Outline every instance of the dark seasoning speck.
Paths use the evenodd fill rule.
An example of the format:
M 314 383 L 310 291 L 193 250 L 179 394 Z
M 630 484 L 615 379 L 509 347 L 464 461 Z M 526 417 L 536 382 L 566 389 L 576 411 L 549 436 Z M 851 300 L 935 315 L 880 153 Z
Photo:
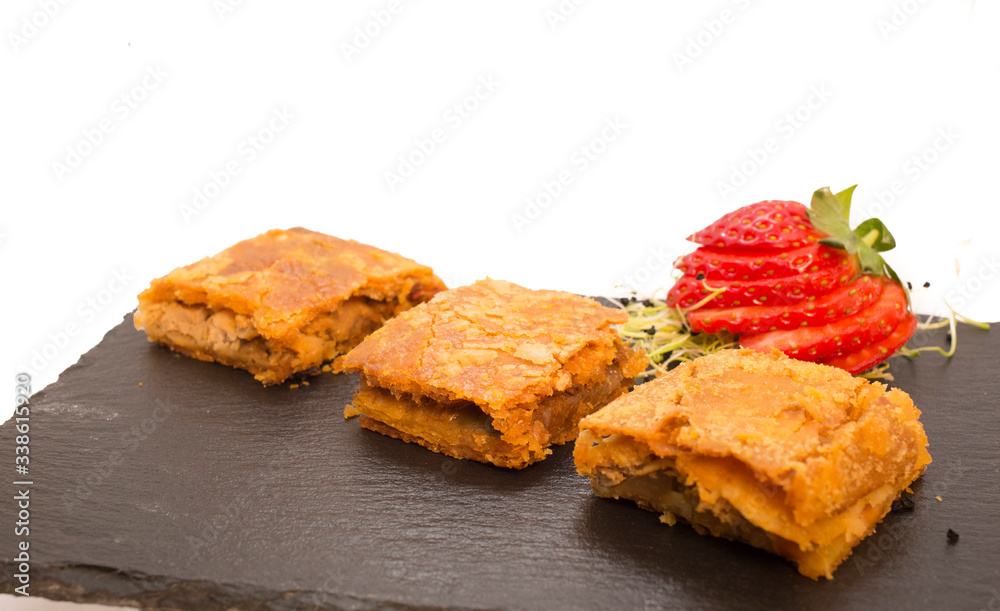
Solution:
M 958 542 L 959 538 L 959 534 L 952 529 L 948 529 L 947 534 L 947 539 L 949 544 L 954 544 Z

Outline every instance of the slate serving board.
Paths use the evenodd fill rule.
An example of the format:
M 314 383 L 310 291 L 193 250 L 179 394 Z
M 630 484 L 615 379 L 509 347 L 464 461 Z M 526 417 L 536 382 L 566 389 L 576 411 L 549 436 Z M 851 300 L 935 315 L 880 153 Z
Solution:
M 361 429 L 341 416 L 357 382 L 355 374 L 311 377 L 309 386 L 264 388 L 245 372 L 181 357 L 147 342 L 128 317 L 58 380 L 31 399 L 31 594 L 53 599 L 178 609 L 384 609 L 451 608 L 498 609 L 813 609 L 842 608 L 996 609 L 1000 604 L 1000 419 L 995 395 L 1000 334 L 962 327 L 959 350 L 950 362 L 936 355 L 893 360 L 894 383 L 910 393 L 922 411 L 934 461 L 914 488 L 914 510 L 893 513 L 836 573 L 833 582 L 814 582 L 799 575 L 786 561 L 746 546 L 699 535 L 683 525 L 671 529 L 631 503 L 594 498 L 586 480 L 576 475 L 569 446 L 558 448 L 549 459 L 519 472 L 453 459 Z M 13 422 L 0 427 L 0 471 L 8 474 L 7 492 L 0 494 L 0 591 L 13 592 L 15 503 Z M 917 341 L 944 343 L 943 331 L 921 334 Z M 958 542 L 948 543 L 949 528 L 960 534 Z

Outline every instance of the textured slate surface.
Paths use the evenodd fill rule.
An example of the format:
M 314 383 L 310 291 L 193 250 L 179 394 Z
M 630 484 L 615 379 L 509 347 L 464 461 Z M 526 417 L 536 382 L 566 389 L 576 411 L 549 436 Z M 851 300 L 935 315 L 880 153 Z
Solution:
M 306 386 L 263 388 L 244 372 L 183 358 L 150 344 L 133 328 L 130 316 L 56 382 L 31 400 L 32 594 L 58 599 L 191 609 L 321 608 L 658 609 L 996 608 L 1000 602 L 1000 420 L 996 396 L 1000 335 L 962 327 L 959 353 L 949 362 L 935 355 L 894 362 L 895 384 L 910 392 L 922 411 L 934 461 L 915 488 L 915 510 L 891 515 L 828 582 L 811 582 L 782 560 L 746 546 L 699 536 L 687 527 L 670 528 L 629 503 L 594 498 L 585 479 L 576 476 L 569 447 L 560 448 L 547 460 L 518 473 L 452 459 L 365 430 L 341 417 L 357 377 L 323 374 Z M 10 485 L 0 500 L 1 591 L 10 592 L 16 510 Z M 1 468 L 14 478 L 12 422 L 0 428 Z M 948 545 L 948 528 L 961 534 L 958 543 Z M 922 339 L 944 342 L 944 331 Z

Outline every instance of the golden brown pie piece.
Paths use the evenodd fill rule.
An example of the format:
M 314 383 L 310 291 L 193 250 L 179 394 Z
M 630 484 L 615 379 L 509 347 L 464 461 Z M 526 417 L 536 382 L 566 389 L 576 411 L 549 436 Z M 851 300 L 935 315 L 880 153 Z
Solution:
M 264 384 L 280 383 L 296 373 L 317 371 L 322 364 L 344 354 L 391 317 L 426 300 L 446 287 L 431 269 L 399 255 L 350 240 L 341 239 L 300 228 L 272 230 L 154 280 L 139 296 L 139 307 L 134 319 L 136 328 L 145 331 L 150 339 L 188 356 L 244 369 Z
M 646 509 L 662 513 L 661 521 L 672 525 L 678 521 L 689 523 L 700 533 L 742 541 L 796 562 L 800 573 L 814 579 L 828 577 L 862 539 L 872 533 L 899 494 L 920 475 L 931 460 L 919 412 L 905 392 L 853 377 L 841 369 L 789 359 L 780 353 L 763 354 L 748 350 L 727 350 L 691 361 L 623 396 L 581 422 L 574 457 L 580 474 L 588 476 L 598 496 L 630 499 Z
M 345 357 L 345 370 L 361 371 L 361 384 L 344 416 L 361 415 L 361 426 L 458 458 L 466 458 L 510 468 L 522 468 L 549 455 L 549 447 L 575 439 L 579 420 L 627 390 L 647 364 L 644 355 L 626 346 L 612 325 L 628 319 L 623 310 L 605 307 L 592 300 L 564 292 L 531 290 L 503 281 L 489 279 L 442 293 L 388 322 Z

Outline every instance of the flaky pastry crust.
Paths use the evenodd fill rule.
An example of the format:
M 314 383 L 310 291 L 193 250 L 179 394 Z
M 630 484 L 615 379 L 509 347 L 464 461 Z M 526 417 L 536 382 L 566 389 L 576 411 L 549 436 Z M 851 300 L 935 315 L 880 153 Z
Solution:
M 639 387 L 583 420 L 575 451 L 578 470 L 603 492 L 611 493 L 629 477 L 648 475 L 654 462 L 676 474 L 681 483 L 696 488 L 702 511 L 722 516 L 721 502 L 771 537 L 769 549 L 795 561 L 804 575 L 829 577 L 855 544 L 872 532 L 898 494 L 920 475 L 931 459 L 918 410 L 905 392 L 851 376 L 840 369 L 790 359 L 777 352 L 762 354 L 749 350 L 728 350 L 697 359 Z
M 342 239 L 301 228 L 271 230 L 190 265 L 181 267 L 154 281 L 139 296 L 139 309 L 135 316 L 136 329 L 146 330 L 152 341 L 158 341 L 188 355 L 248 369 L 263 383 L 277 383 L 300 371 L 306 371 L 344 353 L 387 318 L 429 298 L 446 287 L 431 269 L 408 258 L 351 240 Z
M 436 405 L 432 409 L 445 409 L 450 406 L 472 404 L 488 416 L 505 443 L 525 449 L 524 457 L 509 455 L 507 459 L 483 460 L 504 466 L 522 466 L 545 456 L 549 445 L 574 439 L 578 420 L 627 389 L 646 365 L 641 353 L 625 346 L 613 325 L 628 319 L 624 311 L 603 306 L 592 300 L 565 292 L 529 290 L 505 281 L 489 279 L 438 294 L 434 299 L 397 317 L 371 335 L 344 358 L 345 371 L 361 371 L 366 385 L 388 391 L 401 400 Z M 540 405 L 552 406 L 551 398 L 562 394 L 587 396 L 583 403 L 559 402 L 558 414 L 545 417 L 562 423 L 563 412 L 575 414 L 570 427 L 556 432 L 538 419 Z M 609 376 L 616 378 L 615 385 L 593 398 L 588 391 L 603 387 Z M 404 433 L 411 442 L 414 433 L 402 430 L 399 421 L 390 424 Z M 364 406 L 355 402 L 354 409 L 364 414 Z

